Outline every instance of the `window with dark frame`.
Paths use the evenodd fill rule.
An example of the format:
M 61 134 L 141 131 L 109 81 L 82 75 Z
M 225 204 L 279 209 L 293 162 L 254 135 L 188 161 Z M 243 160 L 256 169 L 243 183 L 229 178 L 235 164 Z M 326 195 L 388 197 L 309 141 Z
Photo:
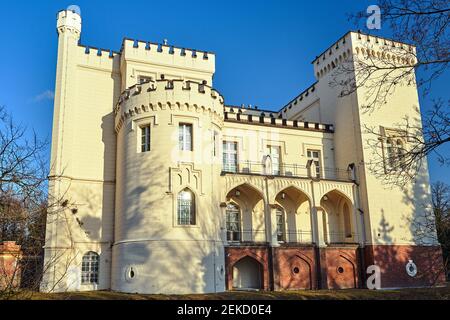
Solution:
M 178 199 L 177 207 L 178 205 L 177 213 L 177 217 L 178 225 L 196 225 L 196 215 L 195 200 L 195 196 L 191 190 L 187 189 L 182 190 L 178 195 Z
M 141 127 L 141 152 L 146 152 L 150 151 L 150 125 L 146 125 Z
M 95 252 L 89 251 L 91 252 L 86 253 L 82 258 L 82 266 L 81 283 L 84 284 L 98 284 L 99 266 L 99 255 Z

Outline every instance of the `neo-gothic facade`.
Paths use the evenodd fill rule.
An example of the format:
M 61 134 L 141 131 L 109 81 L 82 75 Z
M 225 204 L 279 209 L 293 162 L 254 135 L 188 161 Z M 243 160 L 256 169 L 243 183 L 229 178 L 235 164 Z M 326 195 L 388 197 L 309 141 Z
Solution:
M 405 44 L 353 32 L 347 33 L 312 62 L 317 81 L 278 111 L 266 111 L 251 107 L 226 105 L 223 96 L 213 88 L 215 57 L 213 53 L 129 39 L 124 39 L 119 52 L 80 45 L 81 16 L 65 9 L 57 15 L 58 55 L 51 162 L 53 179 L 50 185 L 50 196 L 62 203 L 48 217 L 43 290 L 84 290 L 109 289 L 126 292 L 153 293 L 203 293 L 248 288 L 269 290 L 365 287 L 366 267 L 373 265 L 380 266 L 382 288 L 428 285 L 442 264 L 441 247 L 431 239 L 418 241 L 412 224 L 429 213 L 430 188 L 426 163 L 415 180 L 403 188 L 385 186 L 366 165 L 376 155 L 368 148 L 370 136 L 363 128 L 368 125 L 376 126 L 386 135 L 380 146 L 388 167 L 391 153 L 407 148 L 408 141 L 394 141 L 389 136 L 401 118 L 420 119 L 417 88 L 399 85 L 384 107 L 368 113 L 362 111 L 366 87 L 361 87 L 351 94 L 340 98 L 339 89 L 329 85 L 334 69 L 345 63 L 350 65 L 356 55 L 405 64 L 404 59 L 396 59 L 395 49 Z

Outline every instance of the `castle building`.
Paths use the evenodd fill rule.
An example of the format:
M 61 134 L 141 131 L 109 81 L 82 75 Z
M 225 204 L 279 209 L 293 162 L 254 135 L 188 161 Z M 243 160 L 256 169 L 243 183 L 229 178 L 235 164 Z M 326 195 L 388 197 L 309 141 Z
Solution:
M 349 95 L 341 96 L 338 88 L 329 85 L 334 69 L 344 63 L 351 64 L 358 55 L 400 64 L 405 62 L 395 57 L 395 48 L 408 45 L 356 32 L 348 32 L 312 61 L 316 82 L 276 112 L 255 107 L 230 106 L 213 86 L 215 53 L 124 38 L 119 52 L 81 45 L 81 15 L 75 11 L 65 10 L 57 14 L 58 49 L 49 195 L 62 204 L 48 214 L 43 291 L 110 289 L 123 292 L 156 293 L 208 293 L 239 289 L 283 290 L 293 289 L 364 288 L 368 266 L 379 266 L 382 288 L 424 286 L 433 283 L 442 265 L 441 248 L 433 236 L 418 239 L 413 225 L 430 213 L 430 188 L 426 162 L 415 179 L 403 187 L 387 186 L 366 164 L 377 155 L 368 146 L 371 135 L 364 130 L 364 126 L 373 125 L 384 135 L 380 147 L 387 167 L 398 143 L 408 149 L 408 141 L 394 141 L 398 120 L 407 116 L 420 122 L 419 101 L 416 87 L 399 84 L 386 105 L 371 112 L 362 111 L 366 87 L 359 87 Z

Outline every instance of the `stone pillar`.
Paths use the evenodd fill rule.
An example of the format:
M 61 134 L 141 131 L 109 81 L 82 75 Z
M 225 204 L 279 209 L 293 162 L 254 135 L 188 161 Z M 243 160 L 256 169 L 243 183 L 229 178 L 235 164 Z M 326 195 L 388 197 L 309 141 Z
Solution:
M 326 247 L 326 241 L 328 241 L 327 236 L 325 232 L 326 222 L 326 214 L 322 207 L 315 207 L 314 209 L 315 213 L 317 230 L 316 239 L 316 244 L 320 247 Z

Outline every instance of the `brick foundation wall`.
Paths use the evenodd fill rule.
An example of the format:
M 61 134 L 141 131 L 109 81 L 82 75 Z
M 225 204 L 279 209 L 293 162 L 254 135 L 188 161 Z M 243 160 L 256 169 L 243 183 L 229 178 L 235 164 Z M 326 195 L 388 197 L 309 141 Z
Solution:
M 399 245 L 370 245 L 365 247 L 365 257 L 367 266 L 373 264 L 379 266 L 381 270 L 381 288 L 408 287 L 418 287 L 443 284 L 445 283 L 445 275 L 441 246 L 421 246 Z M 417 274 L 413 277 L 409 276 L 406 271 L 406 265 L 410 259 L 417 265 Z
M 344 247 L 332 247 L 320 248 L 321 253 L 322 285 L 322 289 L 340 289 L 359 288 L 359 264 L 357 251 L 359 247 L 355 246 L 346 246 Z
M 287 290 L 310 289 L 316 289 L 317 285 L 315 255 L 315 250 L 313 246 L 303 247 L 277 247 L 273 249 L 274 281 L 274 286 L 275 290 Z
M 0 246 L 0 289 L 6 289 L 4 288 L 14 289 L 18 289 L 20 285 L 21 268 L 20 267 L 21 251 L 21 247 L 13 241 L 4 241 Z
M 269 250 L 267 246 L 240 246 L 238 247 L 226 247 L 225 250 L 226 276 L 226 290 L 233 290 L 233 268 L 236 263 L 244 257 L 248 256 L 254 259 L 259 263 L 262 268 L 262 279 L 263 290 L 270 290 L 269 277 L 270 277 L 269 270 Z

